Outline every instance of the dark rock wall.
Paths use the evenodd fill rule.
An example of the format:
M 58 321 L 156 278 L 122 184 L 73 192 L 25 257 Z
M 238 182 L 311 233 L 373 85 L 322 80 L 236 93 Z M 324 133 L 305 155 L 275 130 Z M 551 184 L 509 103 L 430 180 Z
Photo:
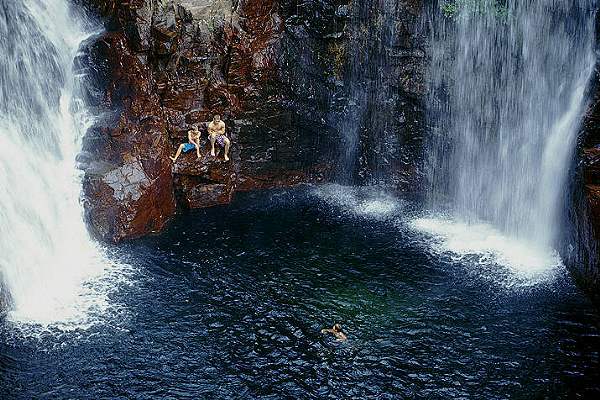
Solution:
M 572 175 L 572 183 L 570 197 L 566 214 L 565 226 L 567 227 L 562 244 L 561 253 L 578 284 L 587 292 L 596 303 L 600 304 L 600 237 L 600 68 L 597 64 L 593 78 L 588 89 L 590 101 L 580 132 L 578 145 Z M 600 36 L 598 36 L 598 27 L 600 20 L 597 15 L 596 22 L 597 42 L 597 51 L 600 50 Z
M 84 180 L 85 208 L 92 231 L 104 240 L 115 241 L 157 231 L 163 227 L 175 210 L 171 171 L 171 164 L 169 159 L 170 145 L 167 133 L 167 119 L 160 105 L 160 99 L 155 90 L 155 84 L 148 68 L 130 48 L 126 38 L 121 32 L 111 32 L 91 41 L 75 64 L 80 68 L 94 71 L 85 75 L 96 77 L 88 86 L 87 100 L 96 115 L 96 120 L 84 139 L 83 151 L 79 158 L 80 165 L 86 172 Z
M 337 71 L 334 77 L 338 91 L 330 107 L 329 118 L 342 136 L 340 161 L 337 176 L 341 181 L 351 184 L 386 184 L 401 190 L 415 190 L 421 186 L 422 176 L 421 156 L 425 119 L 425 101 L 426 42 L 421 27 L 423 4 L 418 0 L 364 0 L 352 2 L 338 11 L 346 21 L 341 40 L 333 44 L 344 60 L 343 69 Z
M 99 118 L 86 137 L 81 163 L 86 172 L 84 189 L 88 216 L 93 230 L 103 239 L 116 241 L 160 230 L 176 208 L 196 208 L 228 203 L 236 190 L 250 190 L 332 179 L 340 150 L 341 126 L 332 117 L 349 102 L 346 88 L 350 66 L 357 61 L 351 45 L 357 10 L 366 6 L 357 0 L 157 0 L 76 0 L 105 20 L 106 33 L 90 41 L 78 62 L 81 68 L 94 69 L 96 78 L 89 86 L 89 101 Z M 363 176 L 376 169 L 371 155 L 383 147 L 391 148 L 398 157 L 389 162 L 394 185 L 405 190 L 416 187 L 422 131 L 424 62 L 421 39 L 417 38 L 421 0 L 393 0 L 386 3 L 393 11 L 394 20 L 390 23 L 395 39 L 387 46 L 374 46 L 378 38 L 371 38 L 371 49 L 388 60 L 386 69 L 374 67 L 368 70 L 373 82 L 383 82 L 393 88 L 391 92 L 370 96 L 375 105 L 386 104 L 384 125 L 372 125 L 382 118 L 367 115 L 361 120 Z M 205 125 L 216 112 L 222 115 L 233 143 L 231 163 L 205 156 L 198 162 L 194 154 L 185 154 L 176 166 L 171 167 L 168 155 L 173 154 L 193 124 L 202 125 L 204 146 L 208 146 Z M 378 1 L 368 1 L 373 11 L 357 23 L 363 28 L 377 22 Z M 386 130 L 384 139 L 373 141 L 368 133 Z M 366 85 L 363 90 L 376 91 L 379 87 Z M 392 141 L 382 147 L 383 140 Z

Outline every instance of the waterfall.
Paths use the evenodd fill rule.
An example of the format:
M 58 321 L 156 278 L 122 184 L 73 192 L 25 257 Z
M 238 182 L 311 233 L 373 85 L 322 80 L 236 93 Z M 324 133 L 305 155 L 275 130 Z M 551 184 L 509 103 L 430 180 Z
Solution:
M 0 0 L 0 116 L 0 281 L 0 289 L 13 319 L 31 321 L 51 321 L 74 317 L 74 308 L 84 290 L 84 282 L 100 270 L 98 251 L 89 237 L 84 223 L 80 204 L 81 178 L 75 167 L 75 160 L 86 125 L 85 110 L 77 97 L 78 81 L 73 71 L 73 60 L 86 33 L 79 18 L 71 13 L 66 0 Z
M 390 60 L 390 53 L 395 44 L 397 23 L 397 0 L 353 0 L 349 6 L 350 16 L 347 29 L 348 41 L 346 52 L 347 59 L 343 74 L 343 110 L 332 114 L 333 123 L 341 134 L 339 162 L 337 168 L 337 180 L 345 185 L 360 184 L 377 184 L 386 182 L 390 168 L 390 160 L 397 155 L 398 139 L 394 132 L 391 121 L 396 103 L 392 85 L 393 66 Z
M 434 128 L 430 144 L 429 175 L 431 183 L 430 200 L 434 209 L 447 209 L 459 219 L 471 224 L 482 222 L 490 223 L 509 237 L 518 238 L 543 248 L 555 247 L 568 184 L 567 177 L 577 139 L 578 127 L 586 105 L 586 89 L 595 63 L 594 46 L 595 5 L 589 0 L 456 0 L 437 3 L 430 17 L 432 62 L 430 73 L 430 120 Z

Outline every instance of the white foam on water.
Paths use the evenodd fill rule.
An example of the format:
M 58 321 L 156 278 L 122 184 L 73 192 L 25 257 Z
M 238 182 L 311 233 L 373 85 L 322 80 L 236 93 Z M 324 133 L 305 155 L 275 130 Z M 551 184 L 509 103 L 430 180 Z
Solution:
M 401 210 L 402 206 L 401 201 L 390 194 L 380 187 L 361 187 L 345 186 L 337 184 L 328 184 L 317 187 L 314 191 L 315 195 L 328 203 L 341 208 L 346 212 L 356 216 L 372 219 L 379 219 L 384 220 L 396 215 Z
M 132 284 L 133 269 L 127 265 L 114 263 L 104 256 L 99 256 L 94 265 L 88 264 L 83 266 L 85 272 L 78 276 L 62 276 L 63 280 L 58 283 L 54 282 L 45 293 L 33 293 L 30 301 L 9 312 L 7 316 L 7 321 L 15 334 L 20 337 L 40 337 L 48 333 L 60 333 L 87 330 L 99 324 L 114 323 L 122 322 L 125 318 L 126 311 L 122 306 L 111 299 L 111 295 L 124 287 Z M 90 266 L 95 269 L 92 274 Z
M 481 271 L 483 276 L 509 286 L 532 286 L 553 280 L 558 272 L 563 270 L 563 263 L 555 249 L 543 248 L 519 238 L 508 237 L 489 224 L 479 223 L 474 224 L 438 217 L 413 219 L 408 225 L 414 230 L 425 233 L 429 237 L 428 244 L 435 253 L 445 253 L 450 255 L 454 261 L 461 262 Z

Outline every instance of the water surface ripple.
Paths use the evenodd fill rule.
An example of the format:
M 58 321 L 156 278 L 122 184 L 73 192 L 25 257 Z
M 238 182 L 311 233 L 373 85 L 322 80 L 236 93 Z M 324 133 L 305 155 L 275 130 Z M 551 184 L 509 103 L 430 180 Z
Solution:
M 127 309 L 85 330 L 61 332 L 49 330 L 26 336 L 9 322 L 0 325 L 0 398 L 83 398 L 87 399 L 216 398 L 262 399 L 373 398 L 481 399 L 596 398 L 600 393 L 600 333 L 596 312 L 564 275 L 538 285 L 512 289 L 475 274 L 468 258 L 458 259 L 432 250 L 423 236 L 410 229 L 411 203 L 390 204 L 390 199 L 368 201 L 372 193 L 354 193 L 340 197 L 328 192 L 301 189 L 240 195 L 231 207 L 203 210 L 179 217 L 164 234 L 133 242 L 119 249 L 122 259 L 134 267 L 130 282 L 112 293 L 111 301 Z M 335 322 L 343 323 L 350 340 L 341 344 L 321 335 L 318 330 Z

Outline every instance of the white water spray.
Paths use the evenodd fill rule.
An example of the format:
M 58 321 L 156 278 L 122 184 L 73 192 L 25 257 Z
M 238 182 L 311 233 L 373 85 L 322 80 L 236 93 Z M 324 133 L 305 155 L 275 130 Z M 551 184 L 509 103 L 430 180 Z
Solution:
M 489 0 L 467 1 L 458 0 L 439 3 L 433 22 L 431 79 L 432 83 L 432 118 L 437 128 L 430 149 L 432 155 L 430 165 L 432 208 L 440 210 L 448 206 L 457 219 L 468 224 L 490 223 L 506 236 L 520 240 L 543 252 L 550 252 L 556 244 L 567 185 L 567 178 L 579 126 L 585 107 L 585 90 L 595 65 L 594 44 L 594 8 L 591 0 Z
M 87 35 L 77 18 L 71 14 L 66 0 L 1 0 L 0 15 L 0 151 L 0 267 L 3 295 L 9 299 L 10 318 L 14 320 L 47 323 L 77 318 L 82 307 L 92 307 L 88 298 L 84 306 L 85 282 L 102 272 L 103 266 L 98 252 L 89 236 L 84 223 L 80 203 L 81 177 L 75 166 L 75 161 L 86 126 L 84 108 L 76 98 L 78 82 L 73 72 L 73 60 L 82 41 Z
M 386 192 L 383 188 L 374 186 L 364 186 L 360 187 L 352 186 L 346 186 L 335 184 L 327 184 L 316 188 L 313 192 L 318 198 L 325 201 L 330 204 L 341 208 L 346 213 L 358 217 L 374 220 L 384 221 L 396 218 L 403 208 L 403 203 L 394 196 Z

